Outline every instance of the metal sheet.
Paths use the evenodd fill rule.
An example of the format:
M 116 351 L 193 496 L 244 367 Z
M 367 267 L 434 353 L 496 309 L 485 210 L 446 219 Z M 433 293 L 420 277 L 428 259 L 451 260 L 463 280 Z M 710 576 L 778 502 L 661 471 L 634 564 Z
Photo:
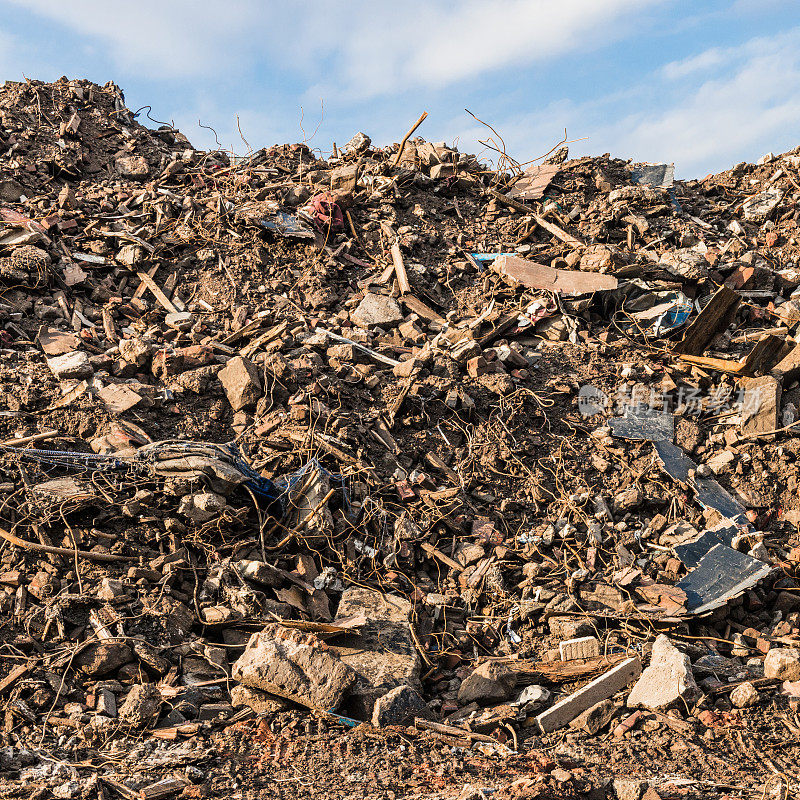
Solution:
M 664 188 L 668 189 L 672 187 L 674 182 L 674 164 L 641 162 L 633 165 L 633 170 L 631 179 L 634 184 L 641 185 Z
M 609 425 L 614 436 L 632 440 L 663 441 L 671 442 L 674 438 L 674 418 L 672 414 L 661 411 L 640 406 L 629 410 L 624 416 L 609 419 Z
M 734 498 L 717 482 L 710 478 L 704 478 L 690 477 L 689 470 L 696 470 L 697 464 L 684 453 L 682 449 L 668 441 L 654 441 L 656 452 L 663 465 L 666 472 L 675 480 L 696 490 L 696 499 L 705 508 L 712 508 L 718 511 L 725 518 L 736 524 L 746 524 L 745 508 Z
M 733 537 L 737 534 L 738 530 L 735 526 L 731 525 L 705 531 L 693 540 L 675 545 L 673 549 L 676 555 L 688 569 L 696 568 L 705 554 L 718 544 L 722 544 L 728 546 L 732 545 Z
M 697 567 L 676 585 L 687 594 L 687 610 L 693 614 L 701 614 L 718 608 L 753 586 L 771 572 L 772 566 L 722 544 L 718 544 L 702 557 Z

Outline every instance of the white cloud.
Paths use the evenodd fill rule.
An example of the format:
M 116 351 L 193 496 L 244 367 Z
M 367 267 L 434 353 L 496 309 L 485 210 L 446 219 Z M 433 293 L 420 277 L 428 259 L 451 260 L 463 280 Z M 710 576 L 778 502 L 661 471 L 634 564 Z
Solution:
M 547 0 L 409 0 L 403 5 L 372 0 L 352 0 L 345 8 L 324 0 L 311 0 L 300 8 L 291 3 L 230 0 L 222 5 L 204 0 L 5 0 L 104 44 L 108 55 L 120 66 L 155 79 L 227 74 L 265 58 L 276 67 L 318 83 L 326 96 L 368 97 L 419 87 L 440 87 L 499 68 L 515 65 L 525 66 L 575 50 L 582 50 L 618 37 L 643 9 L 667 0 Z M 313 89 L 310 96 L 319 96 L 319 89 Z
M 75 33 L 75 51 L 40 53 L 33 45 L 21 49 L 22 37 L 0 33 L 0 69 L 16 78 L 23 70 L 33 78 L 88 62 L 104 81 L 111 62 L 116 68 L 119 84 L 150 79 L 148 89 L 183 79 L 187 87 L 161 103 L 161 116 L 172 115 L 197 143 L 213 144 L 213 135 L 196 127 L 197 118 L 216 127 L 223 143 L 244 151 L 234 118 L 240 99 L 220 88 L 212 103 L 206 85 L 247 87 L 240 114 L 244 135 L 253 146 L 302 138 L 298 123 L 300 102 L 306 106 L 309 133 L 317 125 L 319 97 L 334 103 L 337 131 L 350 123 L 359 107 L 354 101 L 371 101 L 360 108 L 377 141 L 384 134 L 397 137 L 415 114 L 420 91 L 444 104 L 444 89 L 481 96 L 471 86 L 500 70 L 516 97 L 553 97 L 551 86 L 528 90 L 520 81 L 536 82 L 536 68 L 562 58 L 565 71 L 588 51 L 637 34 L 654 8 L 667 5 L 667 0 L 431 0 L 409 0 L 402 6 L 382 0 L 353 0 L 344 7 L 322 0 L 309 0 L 301 7 L 272 0 L 232 0 L 222 5 L 205 0 L 1 0 Z M 512 154 L 527 159 L 548 150 L 567 126 L 570 136 L 589 136 L 588 142 L 573 144 L 573 152 L 610 152 L 643 160 L 675 160 L 680 175 L 724 167 L 734 161 L 793 146 L 800 119 L 800 28 L 768 39 L 756 37 L 738 47 L 713 47 L 654 69 L 645 79 L 634 77 L 589 100 L 566 98 L 532 112 L 510 113 L 497 124 Z M 486 131 L 465 115 L 423 131 L 437 138 L 460 138 L 462 146 L 477 151 Z M 761 1 L 784 6 L 785 0 L 735 0 L 728 9 L 741 15 L 757 13 Z M 330 115 L 318 137 L 327 146 Z M 500 95 L 506 87 L 498 80 L 494 91 Z M 509 75 L 517 67 L 524 78 Z
M 385 92 L 398 92 L 419 87 L 440 88 L 454 82 L 483 75 L 493 70 L 514 66 L 524 67 L 576 50 L 584 50 L 615 39 L 627 30 L 630 21 L 647 7 L 665 0 L 562 0 L 557 5 L 550 0 L 467 0 L 457 3 L 444 0 L 409 0 L 402 6 L 358 0 L 350 4 L 347 15 L 331 17 L 323 13 L 308 23 L 303 38 L 304 52 L 328 52 L 336 68 L 329 80 L 322 80 L 315 91 L 368 98 Z
M 800 122 L 800 27 L 775 37 L 752 39 L 741 48 L 721 75 L 708 76 L 699 84 L 678 84 L 678 100 L 655 113 L 631 116 L 616 127 L 627 152 L 641 154 L 648 153 L 653 158 L 674 160 L 680 164 L 682 173 L 711 168 L 723 168 L 740 159 L 753 160 L 768 150 L 785 150 L 797 145 Z M 706 68 L 712 71 L 718 62 L 710 57 Z
M 678 80 L 699 72 L 704 72 L 729 62 L 733 56 L 735 51 L 730 49 L 713 48 L 691 57 L 679 61 L 669 62 L 661 68 L 662 76 L 668 80 Z
M 79 35 L 98 39 L 105 47 L 108 56 L 121 67 L 149 77 L 173 79 L 197 75 L 209 75 L 228 70 L 231 64 L 240 64 L 243 57 L 256 43 L 252 24 L 257 17 L 260 4 L 255 0 L 229 0 L 223 5 L 208 2 L 185 0 L 87 0 L 5 0 L 71 29 Z
M 565 125 L 571 137 L 589 137 L 571 146 L 573 155 L 609 152 L 618 157 L 649 161 L 674 161 L 678 175 L 692 177 L 728 167 L 741 160 L 753 161 L 769 150 L 781 152 L 800 144 L 800 27 L 771 38 L 753 38 L 737 48 L 713 48 L 681 61 L 665 66 L 625 91 L 579 103 L 561 100 L 536 113 L 508 117 L 497 124 L 512 154 L 521 160 L 541 154 L 557 140 Z M 470 126 L 461 136 L 470 143 L 485 136 L 486 130 Z

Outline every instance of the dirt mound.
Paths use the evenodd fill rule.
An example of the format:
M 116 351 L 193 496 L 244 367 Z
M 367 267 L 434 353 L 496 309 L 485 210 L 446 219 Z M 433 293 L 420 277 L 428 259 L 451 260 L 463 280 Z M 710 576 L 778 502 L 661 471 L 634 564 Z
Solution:
M 302 143 L 265 148 L 241 158 L 195 150 L 178 131 L 140 126 L 116 86 L 64 80 L 6 84 L 0 95 L 0 348 L 0 701 L 5 712 L 0 769 L 7 791 L 78 795 L 207 796 L 224 792 L 375 796 L 504 797 L 704 797 L 797 790 L 794 756 L 800 672 L 800 505 L 797 499 L 800 289 L 797 247 L 798 155 L 795 151 L 694 181 L 675 181 L 671 164 L 640 164 L 605 156 L 569 160 L 562 149 L 542 163 L 496 167 L 421 137 L 378 148 L 362 133 L 324 160 Z

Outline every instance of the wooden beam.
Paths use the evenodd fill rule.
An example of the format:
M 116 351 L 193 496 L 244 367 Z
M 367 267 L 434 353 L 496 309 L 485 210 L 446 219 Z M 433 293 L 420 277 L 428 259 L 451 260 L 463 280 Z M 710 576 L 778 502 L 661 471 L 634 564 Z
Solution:
M 721 286 L 714 294 L 706 305 L 691 324 L 687 327 L 682 340 L 673 347 L 673 352 L 677 354 L 692 355 L 700 355 L 718 332 L 723 331 L 733 319 L 741 300 L 739 293 L 726 286 Z

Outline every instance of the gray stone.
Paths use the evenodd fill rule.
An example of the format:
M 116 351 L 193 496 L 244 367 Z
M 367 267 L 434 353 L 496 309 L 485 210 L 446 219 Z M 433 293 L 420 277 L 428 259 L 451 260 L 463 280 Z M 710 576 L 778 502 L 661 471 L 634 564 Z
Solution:
M 406 684 L 420 691 L 420 658 L 415 646 L 408 621 L 411 605 L 407 600 L 354 585 L 343 592 L 334 622 L 356 616 L 365 616 L 367 621 L 359 630 L 359 634 L 340 636 L 330 646 L 330 650 L 356 672 L 356 679 L 349 691 L 350 700 L 349 707 L 351 715 L 364 720 L 371 719 L 375 701 L 390 690 Z
M 380 325 L 392 325 L 402 321 L 403 316 L 397 303 L 389 296 L 367 293 L 355 310 L 351 312 L 350 317 L 352 322 L 360 327 L 367 328 Z
M 769 188 L 751 197 L 743 205 L 742 210 L 745 221 L 760 223 L 766 220 L 766 219 L 783 199 L 784 193 L 781 189 L 773 188 Z
M 373 707 L 372 722 L 373 726 L 378 727 L 393 725 L 407 725 L 412 723 L 415 717 L 431 717 L 430 711 L 427 707 L 424 700 L 417 690 L 412 687 L 405 685 L 396 687 L 377 699 Z
M 235 707 L 244 706 L 248 707 L 258 714 L 274 713 L 291 708 L 291 704 L 284 698 L 272 695 L 265 691 L 239 684 L 231 689 L 231 704 Z
M 677 649 L 666 635 L 661 634 L 656 639 L 653 645 L 650 665 L 645 669 L 629 695 L 627 703 L 629 707 L 643 706 L 655 710 L 668 708 L 680 699 L 691 702 L 699 696 L 700 692 L 693 676 L 689 657 Z
M 7 202 L 18 202 L 25 191 L 24 187 L 16 181 L 12 179 L 6 179 L 1 181 L 0 182 L 0 200 Z
M 141 639 L 135 639 L 132 643 L 132 648 L 134 653 L 149 672 L 159 676 L 165 675 L 169 670 L 171 666 L 171 662 L 160 655 L 157 648 L 148 642 Z
M 149 166 L 145 158 L 141 156 L 126 156 L 117 159 L 115 165 L 118 172 L 123 176 L 139 180 L 145 179 L 149 176 L 150 172 Z
M 631 778 L 624 779 L 618 778 L 613 780 L 613 787 L 617 800 L 639 800 L 647 789 L 649 785 L 647 781 Z
M 228 361 L 223 369 L 219 371 L 218 378 L 221 382 L 231 406 L 234 411 L 238 411 L 255 404 L 262 394 L 260 378 L 257 367 L 249 360 L 240 356 L 236 356 Z
M 768 652 L 764 662 L 764 674 L 766 678 L 771 678 L 792 681 L 800 680 L 800 649 L 794 648 L 779 648 L 772 649 Z
M 609 699 L 606 699 L 596 704 L 583 712 L 569 723 L 570 727 L 587 732 L 592 735 L 596 734 L 609 723 L 619 706 Z
M 700 657 L 695 660 L 692 666 L 693 673 L 697 676 L 705 677 L 711 675 L 722 678 L 732 678 L 743 670 L 741 665 L 731 659 L 715 654 L 708 654 Z
M 100 688 L 98 691 L 96 709 L 97 713 L 108 717 L 117 718 L 117 707 L 115 694 L 109 688 Z
M 130 690 L 124 702 L 119 710 L 119 718 L 124 723 L 136 727 L 142 727 L 150 723 L 159 712 L 162 702 L 160 691 L 155 684 L 135 684 Z
M 99 642 L 91 645 L 81 652 L 73 661 L 73 665 L 89 676 L 100 676 L 105 675 L 134 660 L 133 652 L 124 642 Z
M 458 691 L 458 701 L 461 706 L 474 702 L 486 705 L 503 702 L 511 697 L 516 685 L 516 673 L 500 662 L 489 661 L 478 666 L 461 684 Z
M 753 684 L 749 682 L 745 682 L 736 687 L 731 693 L 730 698 L 732 704 L 738 708 L 744 708 L 754 705 L 760 701 L 760 694 Z
M 244 685 L 292 700 L 306 706 L 325 711 L 333 710 L 338 706 L 346 689 L 352 684 L 356 675 L 352 668 L 344 663 L 315 636 L 289 629 L 277 624 L 268 624 L 264 629 L 251 637 L 244 652 L 233 666 L 233 677 Z
M 47 364 L 52 373 L 59 379 L 82 378 L 90 377 L 94 371 L 87 353 L 82 351 L 74 351 L 60 356 L 53 357 L 47 359 Z

